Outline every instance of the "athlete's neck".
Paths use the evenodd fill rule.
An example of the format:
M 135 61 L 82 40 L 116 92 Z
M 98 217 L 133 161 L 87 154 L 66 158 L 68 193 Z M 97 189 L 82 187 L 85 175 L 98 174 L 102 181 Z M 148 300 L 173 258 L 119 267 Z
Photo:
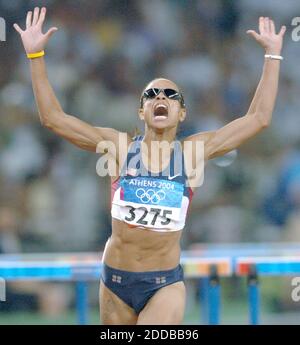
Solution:
M 145 151 L 142 146 L 142 158 L 144 166 L 150 171 L 157 172 L 164 170 L 170 161 L 170 155 L 171 153 L 170 148 L 176 139 L 176 128 L 172 128 L 170 129 L 166 129 L 159 131 L 151 129 L 145 129 L 145 133 L 144 137 L 142 141 L 146 146 L 147 150 Z M 165 145 L 161 145 L 163 142 L 168 143 L 167 148 Z
M 143 140 L 143 142 L 149 146 L 150 146 L 153 141 L 157 141 L 159 142 L 163 141 L 166 141 L 171 144 L 175 139 L 176 141 L 176 128 L 172 128 L 160 130 L 156 130 L 147 128 L 145 128 L 145 134 Z

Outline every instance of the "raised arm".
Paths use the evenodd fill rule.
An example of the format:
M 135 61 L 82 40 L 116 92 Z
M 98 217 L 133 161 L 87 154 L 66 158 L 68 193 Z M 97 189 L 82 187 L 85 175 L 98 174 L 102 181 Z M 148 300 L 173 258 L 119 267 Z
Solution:
M 114 142 L 117 148 L 119 131 L 109 128 L 95 127 L 75 117 L 65 113 L 56 97 L 47 77 L 46 67 L 44 57 L 30 59 L 32 82 L 34 94 L 38 109 L 41 124 L 77 146 L 85 150 L 96 152 L 96 148 L 98 143 L 105 140 Z M 26 29 L 22 30 L 16 23 L 14 27 L 20 35 L 26 52 L 28 54 L 36 53 L 44 50 L 47 43 L 51 36 L 58 29 L 55 27 L 50 28 L 47 33 L 43 34 L 42 29 L 46 14 L 46 8 L 44 7 L 40 10 L 37 6 L 32 14 L 31 11 L 27 13 L 26 24 Z
M 207 160 L 224 154 L 238 147 L 247 140 L 259 133 L 263 129 L 269 126 L 271 120 L 277 94 L 280 65 L 280 60 L 265 58 L 262 75 L 254 96 L 247 113 L 243 116 L 229 123 L 220 129 L 213 131 L 198 133 L 185 140 L 204 140 L 205 156 Z M 284 25 L 278 34 L 276 34 L 274 22 L 267 17 L 260 17 L 259 22 L 259 34 L 252 30 L 247 31 L 265 50 L 265 54 L 272 55 L 280 55 L 282 47 L 283 37 L 286 29 Z

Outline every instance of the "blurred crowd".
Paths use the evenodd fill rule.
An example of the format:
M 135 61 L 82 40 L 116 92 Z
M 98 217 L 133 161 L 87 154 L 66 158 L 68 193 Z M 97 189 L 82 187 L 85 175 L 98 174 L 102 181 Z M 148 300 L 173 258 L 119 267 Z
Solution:
M 46 49 L 48 75 L 64 111 L 96 126 L 111 127 L 132 133 L 136 126 L 143 130 L 143 125 L 137 117 L 140 93 L 149 81 L 160 76 L 174 80 L 181 88 L 187 104 L 187 118 L 180 131 L 182 137 L 200 131 L 217 129 L 246 113 L 261 75 L 264 53 L 261 47 L 245 33 L 249 29 L 257 29 L 258 17 L 262 15 L 273 17 L 278 30 L 283 23 L 288 28 L 285 39 L 278 97 L 271 126 L 235 152 L 209 162 L 205 172 L 204 185 L 196 192 L 182 241 L 183 249 L 199 242 L 282 241 L 299 241 L 300 213 L 300 99 L 299 94 L 300 70 L 297 66 L 300 44 L 291 39 L 291 19 L 299 14 L 298 0 L 242 0 L 238 1 L 222 0 L 140 0 L 64 1 L 48 0 L 44 1 L 0 1 L 0 12 L 7 25 L 7 40 L 1 43 L 0 71 L 0 253 L 28 252 L 101 251 L 111 231 L 109 178 L 100 178 L 96 173 L 97 154 L 79 150 L 40 125 L 31 87 L 29 66 L 19 37 L 11 26 L 15 22 L 24 27 L 26 11 L 37 5 L 46 5 L 48 9 L 45 30 L 54 25 L 60 29 L 52 37 Z

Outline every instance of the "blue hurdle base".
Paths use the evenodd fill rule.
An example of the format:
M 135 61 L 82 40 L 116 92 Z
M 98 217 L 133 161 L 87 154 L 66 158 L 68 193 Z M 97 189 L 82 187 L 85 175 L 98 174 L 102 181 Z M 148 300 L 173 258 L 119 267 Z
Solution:
M 253 265 L 250 270 L 247 281 L 248 287 L 248 292 L 249 314 L 249 321 L 251 325 L 257 325 L 259 324 L 260 304 L 259 287 L 259 283 L 255 265 Z
M 82 325 L 86 325 L 88 321 L 88 283 L 84 281 L 80 281 L 76 282 L 76 304 L 77 316 L 78 324 Z
M 204 324 L 214 325 L 218 325 L 220 322 L 220 310 L 221 305 L 220 301 L 221 297 L 221 290 L 220 283 L 216 267 L 212 264 L 209 278 L 201 278 L 199 281 L 199 293 L 200 307 L 202 318 Z

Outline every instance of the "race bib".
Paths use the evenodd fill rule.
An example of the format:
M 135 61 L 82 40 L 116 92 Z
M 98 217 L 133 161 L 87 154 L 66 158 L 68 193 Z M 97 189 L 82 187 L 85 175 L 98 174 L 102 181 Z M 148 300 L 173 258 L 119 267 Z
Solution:
M 120 214 L 123 221 L 139 226 L 162 228 L 166 228 L 171 225 L 174 221 L 179 221 L 181 216 L 181 209 L 184 190 L 184 186 L 179 182 L 155 178 L 145 177 L 146 178 L 140 177 L 136 178 L 125 178 L 120 181 L 120 194 L 116 193 L 113 202 L 121 206 Z

